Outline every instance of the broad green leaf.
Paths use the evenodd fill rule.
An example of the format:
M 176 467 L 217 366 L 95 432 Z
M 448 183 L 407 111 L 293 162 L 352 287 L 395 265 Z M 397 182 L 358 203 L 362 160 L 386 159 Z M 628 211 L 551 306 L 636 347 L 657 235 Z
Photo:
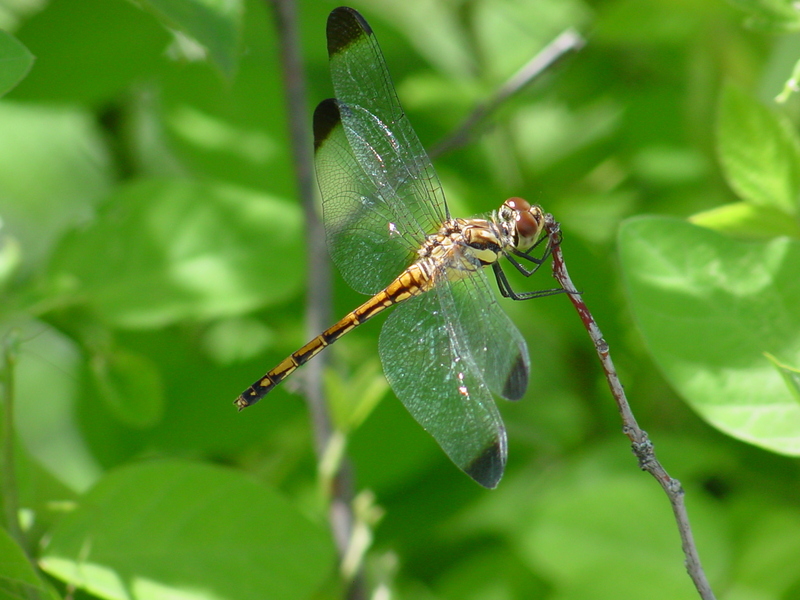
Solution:
M 650 217 L 631 220 L 623 225 L 619 237 L 622 266 L 630 303 L 649 350 L 671 384 L 702 417 L 719 429 L 739 439 L 781 453 L 800 456 L 800 405 L 765 352 L 788 364 L 800 363 L 800 243 L 783 237 L 766 243 L 743 243 L 675 219 Z
M 186 180 L 146 180 L 133 182 L 108 199 L 104 209 L 92 225 L 67 237 L 60 247 L 51 267 L 51 275 L 60 287 L 74 293 L 110 323 L 129 328 L 152 328 L 187 319 L 205 319 L 235 316 L 288 298 L 298 290 L 303 271 L 301 241 L 301 216 L 297 206 L 271 197 L 229 186 L 197 183 Z
M 20 341 L 16 367 L 15 411 L 16 434 L 30 456 L 39 462 L 56 479 L 74 491 L 84 491 L 100 476 L 102 469 L 89 449 L 76 416 L 75 406 L 77 402 L 83 362 L 81 351 L 71 339 L 41 321 L 30 320 L 19 322 L 5 322 L 1 324 L 3 334 L 9 330 L 17 330 Z
M 719 158 L 728 184 L 744 200 L 758 206 L 771 207 L 791 215 L 797 215 L 800 198 L 800 144 L 792 127 L 775 113 L 733 86 L 727 85 L 723 90 L 720 102 L 717 129 Z
M 28 49 L 11 35 L 4 31 L 0 30 L 0 97 L 16 86 L 19 81 L 25 77 L 31 68 L 35 59 Z
M 148 8 L 168 25 L 189 36 L 204 46 L 222 72 L 228 77 L 232 77 L 237 67 L 243 9 L 242 0 L 141 0 L 142 4 Z
M 0 528 L 0 600 L 56 600 L 59 596 L 43 582 L 32 566 L 22 549 L 4 530 Z
M 38 106 L 5 101 L 0 104 L 0 213 L 3 225 L 2 232 L 16 238 L 21 251 L 24 270 L 30 271 L 47 257 L 54 243 L 70 228 L 87 221 L 91 216 L 98 199 L 108 191 L 111 181 L 111 164 L 94 116 L 87 111 L 72 108 Z
M 312 523 L 289 502 L 270 489 L 235 471 L 184 461 L 144 462 L 112 471 L 84 496 L 75 512 L 66 516 L 55 529 L 39 563 L 47 573 L 108 600 L 162 600 L 173 598 L 197 600 L 235 599 L 240 600 L 298 600 L 311 597 L 333 570 L 335 555 L 327 525 Z
M 147 357 L 121 348 L 114 348 L 109 351 L 99 353 L 91 358 L 91 369 L 101 397 L 115 416 L 127 426 L 141 428 L 152 426 L 160 420 L 164 407 L 163 388 L 159 371 L 155 364 Z

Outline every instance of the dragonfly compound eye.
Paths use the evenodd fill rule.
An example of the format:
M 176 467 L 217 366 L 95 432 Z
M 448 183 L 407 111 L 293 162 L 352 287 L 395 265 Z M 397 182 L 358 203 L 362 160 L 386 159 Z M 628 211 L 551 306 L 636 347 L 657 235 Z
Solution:
M 504 205 L 514 212 L 514 216 L 516 233 L 516 248 L 523 251 L 531 247 L 537 240 L 542 230 L 543 224 L 543 214 L 541 210 L 537 205 L 533 205 L 521 198 L 509 198 Z

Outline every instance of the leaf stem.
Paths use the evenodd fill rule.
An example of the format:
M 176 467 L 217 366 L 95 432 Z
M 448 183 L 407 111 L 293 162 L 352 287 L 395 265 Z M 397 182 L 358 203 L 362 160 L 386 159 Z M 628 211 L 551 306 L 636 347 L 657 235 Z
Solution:
M 14 446 L 14 411 L 15 373 L 18 342 L 16 331 L 11 331 L 3 338 L 2 388 L 3 422 L 0 443 L 0 465 L 2 492 L 3 516 L 5 523 L 6 529 L 25 552 L 27 550 L 25 537 L 19 523 L 19 514 L 18 491 L 15 473 Z

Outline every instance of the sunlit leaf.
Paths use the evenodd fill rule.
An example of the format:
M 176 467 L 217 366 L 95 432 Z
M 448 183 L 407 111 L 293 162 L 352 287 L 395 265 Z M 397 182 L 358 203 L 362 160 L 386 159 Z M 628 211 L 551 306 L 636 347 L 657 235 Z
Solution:
M 670 382 L 702 417 L 719 429 L 742 440 L 781 453 L 800 455 L 800 406 L 765 352 L 793 365 L 800 361 L 800 243 L 784 237 L 765 243 L 735 241 L 713 232 L 671 218 L 637 218 L 624 224 L 620 233 L 620 253 L 629 299 L 641 331 L 653 357 Z
M 152 600 L 170 598 L 201 600 L 232 598 L 239 600 L 297 600 L 310 597 L 332 571 L 335 555 L 327 526 L 311 522 L 286 500 L 272 490 L 235 471 L 194 463 L 175 460 L 134 464 L 111 472 L 80 500 L 78 509 L 64 518 L 55 529 L 39 563 L 47 573 L 108 600 Z
M 39 266 L 66 229 L 88 221 L 101 195 L 108 192 L 112 174 L 111 161 L 94 118 L 89 111 L 70 107 L 39 106 L 5 101 L 0 106 L 0 214 L 4 233 L 14 237 L 19 244 L 24 271 Z
M 28 453 L 59 481 L 75 491 L 83 491 L 93 484 L 102 470 L 84 438 L 75 410 L 80 391 L 80 376 L 83 363 L 80 349 L 73 340 L 41 321 L 2 322 L 3 330 L 14 329 L 19 331 L 19 355 L 16 361 L 15 413 L 16 432 Z
M 768 206 L 758 206 L 744 202 L 737 202 L 722 205 L 718 207 L 693 215 L 688 219 L 691 223 L 737 237 L 741 239 L 757 239 L 764 240 L 783 235 L 800 239 L 800 221 L 788 218 L 784 212 Z
M 800 143 L 791 125 L 757 101 L 735 87 L 728 85 L 722 91 L 717 129 L 719 155 L 726 179 L 733 190 L 744 200 L 759 206 L 765 206 L 780 210 L 788 214 L 797 214 L 800 200 Z
M 60 247 L 51 269 L 51 275 L 57 285 L 83 300 L 108 322 L 127 327 L 157 327 L 184 319 L 234 316 L 286 299 L 296 292 L 303 273 L 299 210 L 297 206 L 260 194 L 228 186 L 193 183 L 187 180 L 148 180 L 132 183 L 107 200 L 105 209 L 91 226 L 68 237 Z

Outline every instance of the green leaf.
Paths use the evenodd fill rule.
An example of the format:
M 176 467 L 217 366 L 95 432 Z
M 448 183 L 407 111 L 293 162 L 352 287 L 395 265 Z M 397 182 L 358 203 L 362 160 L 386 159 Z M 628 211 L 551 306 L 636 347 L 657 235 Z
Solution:
M 785 104 L 794 92 L 795 93 L 799 90 L 798 85 L 800 85 L 800 60 L 796 61 L 790 77 L 784 84 L 782 91 L 776 96 L 775 101 L 781 104 Z
M 0 30 L 0 97 L 16 86 L 18 82 L 24 78 L 30 70 L 35 59 L 25 46 L 7 32 Z
M 698 597 L 684 568 L 684 561 L 674 519 L 665 496 L 653 480 L 634 471 L 634 458 L 622 448 L 621 440 L 610 440 L 598 445 L 584 445 L 581 452 L 567 457 L 558 469 L 544 471 L 532 462 L 523 470 L 510 472 L 495 494 L 458 516 L 450 528 L 455 532 L 469 531 L 474 534 L 509 540 L 521 560 L 547 584 L 548 592 L 534 597 L 566 599 L 609 599 L 692 600 Z M 726 521 L 718 506 L 688 482 L 686 498 L 691 498 L 691 522 L 707 575 L 713 581 L 727 571 Z M 655 445 L 661 460 L 682 465 L 682 474 L 691 480 L 691 471 L 700 470 L 703 475 L 720 464 L 714 446 L 685 439 L 660 438 Z M 663 452 L 671 446 L 681 449 L 679 453 Z
M 769 511 L 764 510 L 766 497 L 761 496 L 750 498 L 746 522 L 742 523 L 737 538 L 737 562 L 730 571 L 732 576 L 729 589 L 730 595 L 742 597 L 752 596 L 754 589 L 763 597 L 780 598 L 790 598 L 794 593 L 800 580 L 800 575 L 796 568 L 796 560 L 800 552 L 800 539 L 796 534 L 800 525 L 800 517 L 794 507 L 785 507 L 778 504 L 771 506 Z
M 800 27 L 800 16 L 792 0 L 730 0 L 731 3 L 739 7 L 748 13 L 745 23 L 749 28 L 772 33 L 783 33 L 797 31 Z
M 39 563 L 47 573 L 108 600 L 163 600 L 169 597 L 202 600 L 233 598 L 240 600 L 298 600 L 311 597 L 333 570 L 335 554 L 326 525 L 312 523 L 284 498 L 268 488 L 232 470 L 175 460 L 142 463 L 112 471 L 84 496 L 77 510 L 64 518 L 55 529 Z
M 4 101 L 0 106 L 0 211 L 3 223 L 3 231 L 16 239 L 20 246 L 24 271 L 40 265 L 66 230 L 86 221 L 92 215 L 98 199 L 108 192 L 111 181 L 111 167 L 109 157 L 95 118 L 89 111 L 63 107 L 39 106 Z
M 622 226 L 619 239 L 621 259 L 629 300 L 649 350 L 671 384 L 700 415 L 717 428 L 737 438 L 780 453 L 800 456 L 800 406 L 778 371 L 766 356 L 766 352 L 791 365 L 800 362 L 800 243 L 782 237 L 766 243 L 743 243 L 675 219 L 650 217 L 630 220 Z
M 0 528 L 0 600 L 56 600 L 59 596 L 44 583 L 35 571 L 22 549 L 4 530 Z
M 792 215 L 797 214 L 800 195 L 800 144 L 790 124 L 752 98 L 733 86 L 727 85 L 723 90 L 720 102 L 717 129 L 719 158 L 728 184 L 744 200 L 755 205 L 771 207 Z
M 743 239 L 757 239 L 764 240 L 783 235 L 800 239 L 800 221 L 788 218 L 785 213 L 772 207 L 758 206 L 744 202 L 736 202 L 720 206 L 694 215 L 689 218 L 690 223 Z
M 167 25 L 176 29 L 189 36 L 204 46 L 209 52 L 211 57 L 223 73 L 231 78 L 237 69 L 243 7 L 241 0 L 141 0 L 142 4 L 164 21 Z
M 113 350 L 92 356 L 91 368 L 102 399 L 106 402 L 112 413 L 123 423 L 131 427 L 141 428 L 150 427 L 160 421 L 164 408 L 163 395 L 163 387 L 158 369 L 154 363 L 145 356 L 115 347 Z
M 773 364 L 783 378 L 787 387 L 794 396 L 795 400 L 800 404 L 800 369 L 780 362 L 776 357 L 766 352 L 765 355 Z
M 203 319 L 235 316 L 288 298 L 298 290 L 304 269 L 301 242 L 301 214 L 296 205 L 230 186 L 196 183 L 186 180 L 142 180 L 129 185 L 108 199 L 105 209 L 91 226 L 67 237 L 59 249 L 51 267 L 51 276 L 62 289 L 70 289 L 109 322 L 123 327 L 152 328 L 187 319 Z
M 96 481 L 103 470 L 89 449 L 76 415 L 75 406 L 78 400 L 83 361 L 81 352 L 74 341 L 41 321 L 30 321 L 0 323 L 3 332 L 12 329 L 18 330 L 21 341 L 16 368 L 15 420 L 16 432 L 28 453 L 59 481 L 74 491 L 83 491 Z

